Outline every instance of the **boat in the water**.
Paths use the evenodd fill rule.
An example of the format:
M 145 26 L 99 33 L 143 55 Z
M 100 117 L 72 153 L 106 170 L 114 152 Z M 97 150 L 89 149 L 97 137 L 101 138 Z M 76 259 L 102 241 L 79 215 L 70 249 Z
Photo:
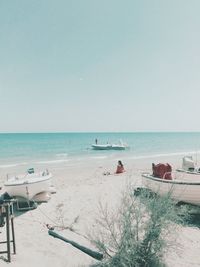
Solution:
M 44 172 L 35 173 L 33 168 L 31 168 L 24 174 L 11 176 L 11 177 L 7 176 L 7 181 L 4 182 L 4 191 L 5 191 L 12 197 L 18 197 L 26 199 L 31 200 L 37 195 L 41 193 L 48 192 L 50 192 L 50 189 L 52 185 L 51 179 L 52 181 L 52 174 L 48 172 L 48 170 L 42 171 Z
M 112 145 L 110 144 L 92 144 L 92 148 L 95 150 L 110 150 L 112 147 Z
M 119 144 L 108 144 L 110 143 L 104 144 L 92 144 L 92 148 L 95 150 L 124 150 L 128 148 L 128 145 L 124 143 L 121 141 L 120 140 Z
M 182 202 L 200 206 L 200 180 L 196 179 L 192 179 L 190 174 L 190 178 L 186 180 L 183 176 L 177 177 L 178 172 L 173 173 L 172 171 L 168 172 L 165 167 L 162 166 L 166 164 L 160 164 L 160 165 L 162 169 L 162 175 L 155 175 L 155 171 L 153 169 L 153 174 L 149 173 L 143 173 L 142 176 L 142 182 L 144 186 L 145 187 L 149 189 L 155 193 L 161 196 L 169 195 L 171 198 L 178 202 Z

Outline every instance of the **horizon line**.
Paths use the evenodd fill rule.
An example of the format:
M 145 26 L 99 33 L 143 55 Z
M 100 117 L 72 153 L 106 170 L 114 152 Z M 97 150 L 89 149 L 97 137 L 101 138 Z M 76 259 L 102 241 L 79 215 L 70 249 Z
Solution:
M 88 133 L 95 134 L 112 133 L 114 134 L 123 133 L 121 134 L 126 133 L 200 133 L 200 131 L 106 131 L 108 132 L 104 131 L 53 131 L 41 132 L 38 131 L 34 132 L 0 132 L 0 134 L 60 134 L 58 133 L 62 134 L 67 133 L 65 134 L 72 133 L 81 134 Z

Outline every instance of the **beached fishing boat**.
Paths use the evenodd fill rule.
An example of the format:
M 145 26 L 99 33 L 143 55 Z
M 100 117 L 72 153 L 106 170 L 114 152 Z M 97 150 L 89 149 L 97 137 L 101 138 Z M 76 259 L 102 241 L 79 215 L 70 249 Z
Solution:
M 145 187 L 149 189 L 155 193 L 159 195 L 164 196 L 168 194 L 170 195 L 170 197 L 178 202 L 183 202 L 191 204 L 200 206 L 200 180 L 189 179 L 185 180 L 184 177 L 179 177 L 181 178 L 176 177 L 177 173 L 167 172 L 162 172 L 162 175 L 155 175 L 155 171 L 153 171 L 153 174 L 147 173 L 143 173 L 142 176 L 142 182 L 144 186 Z M 158 164 L 162 167 L 163 164 Z
M 50 173 L 46 170 L 42 172 L 36 173 L 35 173 L 33 169 L 29 169 L 27 173 L 21 175 L 17 175 L 9 177 L 8 175 L 7 180 L 4 184 L 4 191 L 6 191 L 10 196 L 15 197 L 26 198 L 24 199 L 32 200 L 37 194 L 50 191 L 51 184 L 52 174 Z

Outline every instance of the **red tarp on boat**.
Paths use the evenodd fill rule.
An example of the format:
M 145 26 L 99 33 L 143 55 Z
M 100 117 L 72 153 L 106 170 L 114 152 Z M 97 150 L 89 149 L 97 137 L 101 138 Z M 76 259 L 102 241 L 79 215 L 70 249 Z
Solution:
M 155 165 L 154 163 L 152 164 L 153 176 L 156 177 L 164 179 L 171 180 L 172 178 L 171 174 L 172 170 L 172 166 L 171 168 L 170 164 L 166 163 L 167 164 L 160 163 Z

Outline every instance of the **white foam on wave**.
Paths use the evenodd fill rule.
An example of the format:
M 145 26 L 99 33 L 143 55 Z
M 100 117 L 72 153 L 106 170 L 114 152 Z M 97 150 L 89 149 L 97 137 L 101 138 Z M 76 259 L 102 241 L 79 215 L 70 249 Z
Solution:
M 59 153 L 55 155 L 57 156 L 55 157 L 67 157 L 68 155 L 68 153 Z
M 7 164 L 3 165 L 0 165 L 0 168 L 9 168 L 18 166 L 20 164 Z
M 109 157 L 107 156 L 92 156 L 94 157 L 90 157 L 90 159 L 104 159 Z
M 179 156 L 190 155 L 188 154 L 192 155 L 196 155 L 200 153 L 200 151 L 186 151 L 184 152 L 177 152 L 167 153 L 155 154 L 149 155 L 137 156 L 129 157 L 129 159 L 144 159 L 155 158 L 162 157 L 175 156 Z
M 24 162 L 20 163 L 6 164 L 0 165 L 0 168 L 10 168 L 19 166 L 23 165 L 27 165 L 27 162 Z
M 70 160 L 68 159 L 64 159 L 66 160 L 63 159 L 61 160 L 53 160 L 39 161 L 34 163 L 39 164 L 49 164 L 62 163 L 67 162 Z

